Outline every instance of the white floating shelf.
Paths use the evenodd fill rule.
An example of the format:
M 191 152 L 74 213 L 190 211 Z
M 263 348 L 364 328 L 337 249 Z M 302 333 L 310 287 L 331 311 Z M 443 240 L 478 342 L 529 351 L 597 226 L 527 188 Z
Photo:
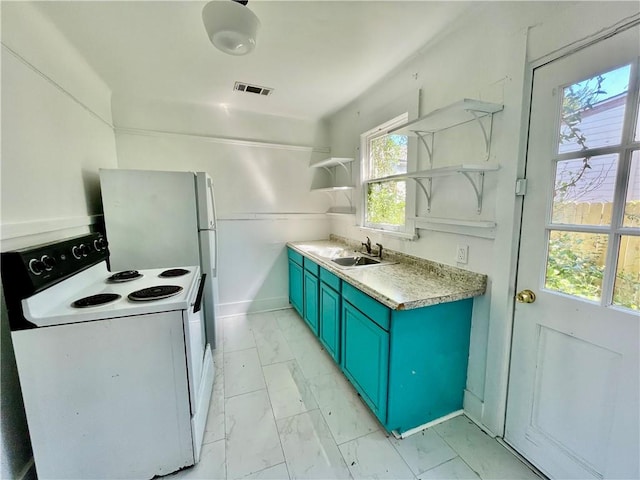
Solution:
M 398 180 L 408 178 L 418 179 L 421 178 L 430 178 L 442 176 L 448 176 L 465 173 L 476 173 L 490 171 L 495 171 L 500 168 L 498 164 L 488 163 L 482 163 L 480 164 L 462 164 L 429 169 L 386 177 L 385 180 Z
M 314 192 L 328 192 L 345 191 L 352 190 L 356 187 L 352 186 L 331 186 L 333 187 L 312 188 L 311 191 Z
M 348 163 L 354 162 L 354 158 L 332 157 L 310 164 L 310 168 L 324 168 L 336 166 L 340 165 L 343 166 Z
M 460 219 L 436 217 L 424 217 L 412 217 L 416 222 L 433 224 L 461 226 L 465 227 L 484 228 L 490 229 L 491 228 L 495 228 L 497 224 L 495 221 L 475 220 Z
M 462 124 L 499 111 L 503 110 L 503 105 L 470 99 L 463 99 L 463 100 L 433 111 L 419 118 L 390 131 L 391 134 L 407 135 L 412 136 L 427 133 L 432 133 Z
M 327 215 L 334 216 L 338 216 L 353 215 L 356 213 L 355 208 L 349 207 L 331 207 L 326 213 Z

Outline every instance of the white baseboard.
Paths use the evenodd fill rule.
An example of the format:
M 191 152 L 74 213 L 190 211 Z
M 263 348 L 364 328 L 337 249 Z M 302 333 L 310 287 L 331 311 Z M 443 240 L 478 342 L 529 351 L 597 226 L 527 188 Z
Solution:
M 289 307 L 289 301 L 288 297 L 284 296 L 282 297 L 274 297 L 262 299 L 257 299 L 238 302 L 223 303 L 219 304 L 219 309 L 220 317 L 224 317 L 238 315 L 284 309 Z
M 466 389 L 464 390 L 463 408 L 466 416 L 470 418 L 474 423 L 479 424 L 481 423 L 480 420 L 483 416 L 484 404 L 483 400 L 481 399 L 472 392 Z
M 499 437 L 495 433 L 488 428 L 482 421 L 484 409 L 484 403 L 481 399 L 471 392 L 465 389 L 463 405 L 465 416 L 474 423 L 489 436 L 493 438 Z
M 407 438 L 409 436 L 424 430 L 433 426 L 437 425 L 453 418 L 464 414 L 464 410 L 459 410 L 424 424 L 401 433 L 401 434 L 395 431 L 391 432 L 396 438 L 401 439 Z

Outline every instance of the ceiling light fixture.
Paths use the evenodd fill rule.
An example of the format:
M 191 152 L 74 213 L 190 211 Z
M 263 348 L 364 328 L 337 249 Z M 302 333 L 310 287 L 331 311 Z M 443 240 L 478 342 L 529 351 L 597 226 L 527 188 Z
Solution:
M 202 12 L 203 22 L 210 40 L 216 48 L 227 54 L 238 56 L 248 54 L 255 48 L 257 32 L 260 22 L 256 15 L 246 6 L 249 0 L 213 0 L 205 5 Z

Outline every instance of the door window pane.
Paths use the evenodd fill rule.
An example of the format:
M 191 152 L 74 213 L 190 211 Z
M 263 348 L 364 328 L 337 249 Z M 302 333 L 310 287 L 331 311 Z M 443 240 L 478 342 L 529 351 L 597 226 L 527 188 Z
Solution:
M 629 181 L 627 189 L 626 200 L 623 221 L 623 227 L 640 227 L 640 151 L 635 151 L 633 154 L 630 169 Z
M 613 304 L 636 310 L 640 310 L 640 236 L 621 236 L 620 245 L 614 290 Z
M 563 153 L 620 144 L 621 140 L 629 80 L 631 68 L 627 65 L 566 87 L 563 90 L 562 107 L 558 153 Z
M 584 225 L 609 225 L 611 221 L 612 210 L 618 161 L 618 154 L 600 156 L 558 161 L 556 165 L 556 171 L 554 187 L 554 196 L 552 212 L 552 223 L 561 224 Z
M 546 271 L 545 288 L 595 301 L 599 301 L 601 297 L 603 274 L 607 247 L 607 235 L 572 232 L 550 231 L 549 236 L 548 253 Z

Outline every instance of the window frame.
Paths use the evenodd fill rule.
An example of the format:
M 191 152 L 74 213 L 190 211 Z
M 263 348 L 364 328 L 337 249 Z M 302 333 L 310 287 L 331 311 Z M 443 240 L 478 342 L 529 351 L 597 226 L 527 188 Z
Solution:
M 386 178 L 394 175 L 372 178 L 370 176 L 370 142 L 376 139 L 389 134 L 391 130 L 405 124 L 409 121 L 409 112 L 405 112 L 361 134 L 360 139 L 360 162 L 361 210 L 360 221 L 361 229 L 412 239 L 416 239 L 415 218 L 415 207 L 416 203 L 414 182 L 404 179 L 405 185 L 405 213 L 403 225 L 378 224 L 367 222 L 368 185 L 375 183 L 384 183 Z M 416 143 L 414 138 L 407 136 L 407 172 L 415 170 L 416 162 Z

